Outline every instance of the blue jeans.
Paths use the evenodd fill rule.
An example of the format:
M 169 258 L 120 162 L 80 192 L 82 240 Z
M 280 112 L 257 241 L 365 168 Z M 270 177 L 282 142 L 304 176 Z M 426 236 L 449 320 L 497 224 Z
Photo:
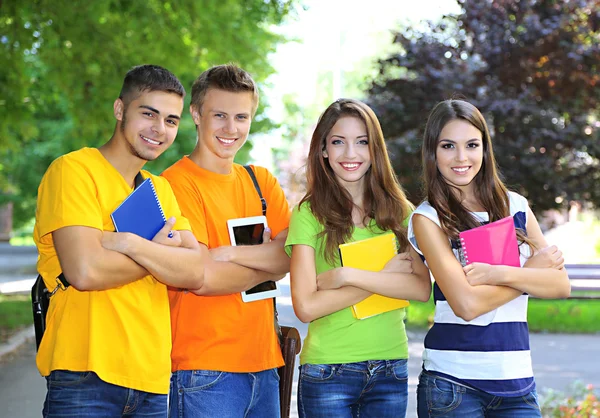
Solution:
M 384 361 L 369 361 L 341 364 L 305 364 L 300 367 L 300 376 L 298 386 L 298 409 L 300 418 L 334 418 L 357 417 L 366 418 L 405 417 L 406 413 L 408 396 L 408 380 L 407 359 Z
M 111 384 L 103 381 L 93 372 L 75 372 L 60 370 L 54 370 L 47 378 L 47 393 L 42 412 L 44 418 L 75 417 L 159 417 L 163 418 L 167 417 L 167 395 L 148 393 Z
M 462 417 L 477 418 L 481 417 L 490 418 L 541 418 L 541 413 L 535 389 L 526 395 L 515 397 L 505 397 L 497 396 L 478 390 L 454 383 L 447 379 L 435 375 L 426 371 L 422 371 L 417 389 L 418 416 L 421 418 L 432 417 L 464 418 Z
M 280 417 L 279 388 L 279 376 L 276 369 L 270 369 L 265 371 L 250 373 L 234 373 L 204 370 L 190 370 L 173 372 L 171 379 L 169 418 L 175 418 L 207 417 L 250 418 Z

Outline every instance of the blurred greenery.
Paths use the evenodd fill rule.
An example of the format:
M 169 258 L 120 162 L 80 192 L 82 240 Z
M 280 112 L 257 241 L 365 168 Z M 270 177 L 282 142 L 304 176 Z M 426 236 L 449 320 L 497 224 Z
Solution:
M 262 83 L 273 71 L 267 56 L 283 38 L 272 30 L 287 17 L 295 14 L 296 0 L 182 0 L 175 2 L 156 0 L 136 1 L 114 0 L 83 1 L 49 0 L 5 0 L 0 2 L 0 110 L 0 121 L 0 204 L 10 201 L 14 202 L 14 229 L 18 228 L 34 216 L 37 186 L 50 162 L 61 154 L 86 146 L 97 146 L 109 139 L 114 127 L 112 105 L 119 92 L 125 72 L 134 65 L 152 63 L 166 67 L 178 76 L 189 92 L 193 80 L 209 66 L 229 62 L 236 62 L 251 73 L 257 82 Z M 146 167 L 156 174 L 193 149 L 196 140 L 193 122 L 187 115 L 182 122 L 176 142 L 162 157 Z M 273 123 L 264 116 L 262 102 L 253 125 L 253 133 L 272 129 Z M 246 160 L 251 146 L 246 146 L 239 155 L 239 160 Z
M 20 295 L 4 295 L 0 294 L 0 343 L 4 342 L 17 330 L 33 323 L 31 300 L 30 296 Z
M 394 166 L 412 201 L 417 204 L 421 200 L 420 161 L 421 136 L 428 114 L 437 102 L 454 97 L 463 97 L 475 104 L 486 117 L 494 142 L 494 151 L 508 186 L 526 196 L 537 211 L 568 206 L 571 200 L 584 201 L 600 207 L 600 11 L 600 0 L 519 0 L 497 1 L 457 0 L 463 12 L 456 16 L 447 16 L 438 23 L 431 22 L 398 32 L 394 39 L 399 51 L 379 61 L 379 74 L 371 83 L 368 100 L 379 117 L 394 158 Z
M 530 298 L 528 308 L 528 324 L 530 332 L 567 333 L 600 333 L 600 292 L 575 292 L 573 294 L 595 296 L 599 299 L 587 300 L 578 300 L 574 299 L 562 300 L 545 300 Z M 407 310 L 407 327 L 425 329 L 429 328 L 433 323 L 435 307 L 432 297 L 427 303 L 412 301 Z

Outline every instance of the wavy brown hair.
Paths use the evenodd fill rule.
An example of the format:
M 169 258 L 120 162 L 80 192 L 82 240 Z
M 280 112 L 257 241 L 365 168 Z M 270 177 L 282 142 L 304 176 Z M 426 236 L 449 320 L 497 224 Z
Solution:
M 354 229 L 352 211 L 355 205 L 348 191 L 339 184 L 329 163 L 322 154 L 331 130 L 338 120 L 344 117 L 353 117 L 362 121 L 366 126 L 371 165 L 365 176 L 365 187 L 363 199 L 364 224 L 368 225 L 370 219 L 374 219 L 377 226 L 382 230 L 394 232 L 398 240 L 399 248 L 404 249 L 409 247 L 404 222 L 412 207 L 398 181 L 390 162 L 381 127 L 375 114 L 370 107 L 359 101 L 351 99 L 338 99 L 329 106 L 320 117 L 311 140 L 307 164 L 307 192 L 300 202 L 300 206 L 306 202 L 310 204 L 311 211 L 324 228 L 320 235 L 325 237 L 325 259 L 332 264 L 338 255 L 338 246 L 350 240 Z
M 481 168 L 473 180 L 475 184 L 474 190 L 476 198 L 489 214 L 489 221 L 492 222 L 510 216 L 510 212 L 508 191 L 500 178 L 494 156 L 492 142 L 486 122 L 479 110 L 471 103 L 461 100 L 452 99 L 438 103 L 431 112 L 425 128 L 422 153 L 425 189 L 429 204 L 437 211 L 442 229 L 450 239 L 457 239 L 460 231 L 475 228 L 482 224 L 465 208 L 461 202 L 462 191 L 445 181 L 437 166 L 436 153 L 440 138 L 441 132 L 448 123 L 454 120 L 463 120 L 471 124 L 482 133 L 483 159 Z M 517 231 L 520 241 L 529 242 L 522 233 Z

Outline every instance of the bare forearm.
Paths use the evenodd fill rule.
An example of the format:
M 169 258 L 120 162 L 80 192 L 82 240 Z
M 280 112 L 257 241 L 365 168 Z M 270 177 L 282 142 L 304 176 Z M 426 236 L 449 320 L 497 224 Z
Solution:
M 284 252 L 284 240 L 278 239 L 265 244 L 231 247 L 232 253 L 231 262 L 238 264 L 242 266 L 274 274 L 284 274 L 290 271 L 290 257 Z
M 93 257 L 83 260 L 64 269 L 63 273 L 71 285 L 81 291 L 89 291 L 106 290 L 123 286 L 138 280 L 150 274 L 146 269 L 127 256 L 115 251 L 111 251 L 100 247 Z
M 199 248 L 178 247 L 163 245 L 150 241 L 144 239 L 136 235 L 131 234 L 127 245 L 123 253 L 148 270 L 157 280 L 167 285 L 180 288 L 200 288 L 203 282 L 205 258 L 208 258 L 208 254 L 203 255 Z
M 565 269 L 543 268 L 520 268 L 516 267 L 502 266 L 499 277 L 498 284 L 510 287 L 538 298 L 565 298 L 569 296 L 571 291 L 568 275 Z
M 521 291 L 509 287 L 485 285 L 475 286 L 468 285 L 466 294 L 461 298 L 458 309 L 452 303 L 451 306 L 457 315 L 468 321 L 493 310 L 513 300 L 522 295 Z
M 313 292 L 300 298 L 295 296 L 292 290 L 293 307 L 297 316 L 301 321 L 306 323 L 346 308 L 363 300 L 372 295 L 372 293 L 365 290 L 350 286 L 346 286 L 338 289 L 318 290 Z
M 344 274 L 346 285 L 353 286 L 377 294 L 394 298 L 413 300 L 426 301 L 429 299 L 431 292 L 431 283 L 428 277 L 421 277 L 415 274 L 392 273 L 386 272 L 375 272 L 349 268 Z
M 276 281 L 280 280 L 285 275 L 277 275 L 245 267 L 235 263 L 218 261 L 211 260 L 205 267 L 203 287 L 190 291 L 199 295 L 209 296 L 228 295 L 245 291 L 259 284 L 269 280 Z

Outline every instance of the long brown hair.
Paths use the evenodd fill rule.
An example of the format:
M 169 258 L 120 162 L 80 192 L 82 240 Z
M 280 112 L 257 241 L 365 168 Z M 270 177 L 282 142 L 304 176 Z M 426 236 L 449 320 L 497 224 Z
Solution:
M 498 172 L 491 139 L 485 119 L 475 106 L 465 101 L 452 99 L 438 103 L 430 113 L 425 129 L 422 152 L 422 157 L 426 194 L 429 204 L 436 209 L 443 230 L 450 239 L 457 239 L 459 232 L 480 226 L 480 222 L 464 207 L 458 196 L 462 196 L 462 191 L 446 182 L 437 167 L 436 154 L 442 129 L 450 122 L 454 120 L 463 120 L 471 124 L 482 133 L 483 159 L 481 168 L 473 180 L 475 184 L 473 189 L 477 200 L 489 214 L 489 221 L 492 222 L 509 216 L 510 212 L 508 191 L 501 179 Z M 517 232 L 521 241 L 527 241 L 522 234 Z
M 371 159 L 371 166 L 365 175 L 365 184 L 363 200 L 365 218 L 364 223 L 368 225 L 369 219 L 374 219 L 376 224 L 380 229 L 394 232 L 398 240 L 399 248 L 403 249 L 408 246 L 404 221 L 412 208 L 403 191 L 392 168 L 379 121 L 370 107 L 359 101 L 351 99 L 338 99 L 329 106 L 320 117 L 311 140 L 307 164 L 307 192 L 300 202 L 300 206 L 307 201 L 310 205 L 311 211 L 324 228 L 320 236 L 325 236 L 324 258 L 331 264 L 337 257 L 339 245 L 350 240 L 354 229 L 352 214 L 354 203 L 348 191 L 339 184 L 330 165 L 323 155 L 328 135 L 338 120 L 344 117 L 354 117 L 365 123 L 368 139 L 368 146 Z

